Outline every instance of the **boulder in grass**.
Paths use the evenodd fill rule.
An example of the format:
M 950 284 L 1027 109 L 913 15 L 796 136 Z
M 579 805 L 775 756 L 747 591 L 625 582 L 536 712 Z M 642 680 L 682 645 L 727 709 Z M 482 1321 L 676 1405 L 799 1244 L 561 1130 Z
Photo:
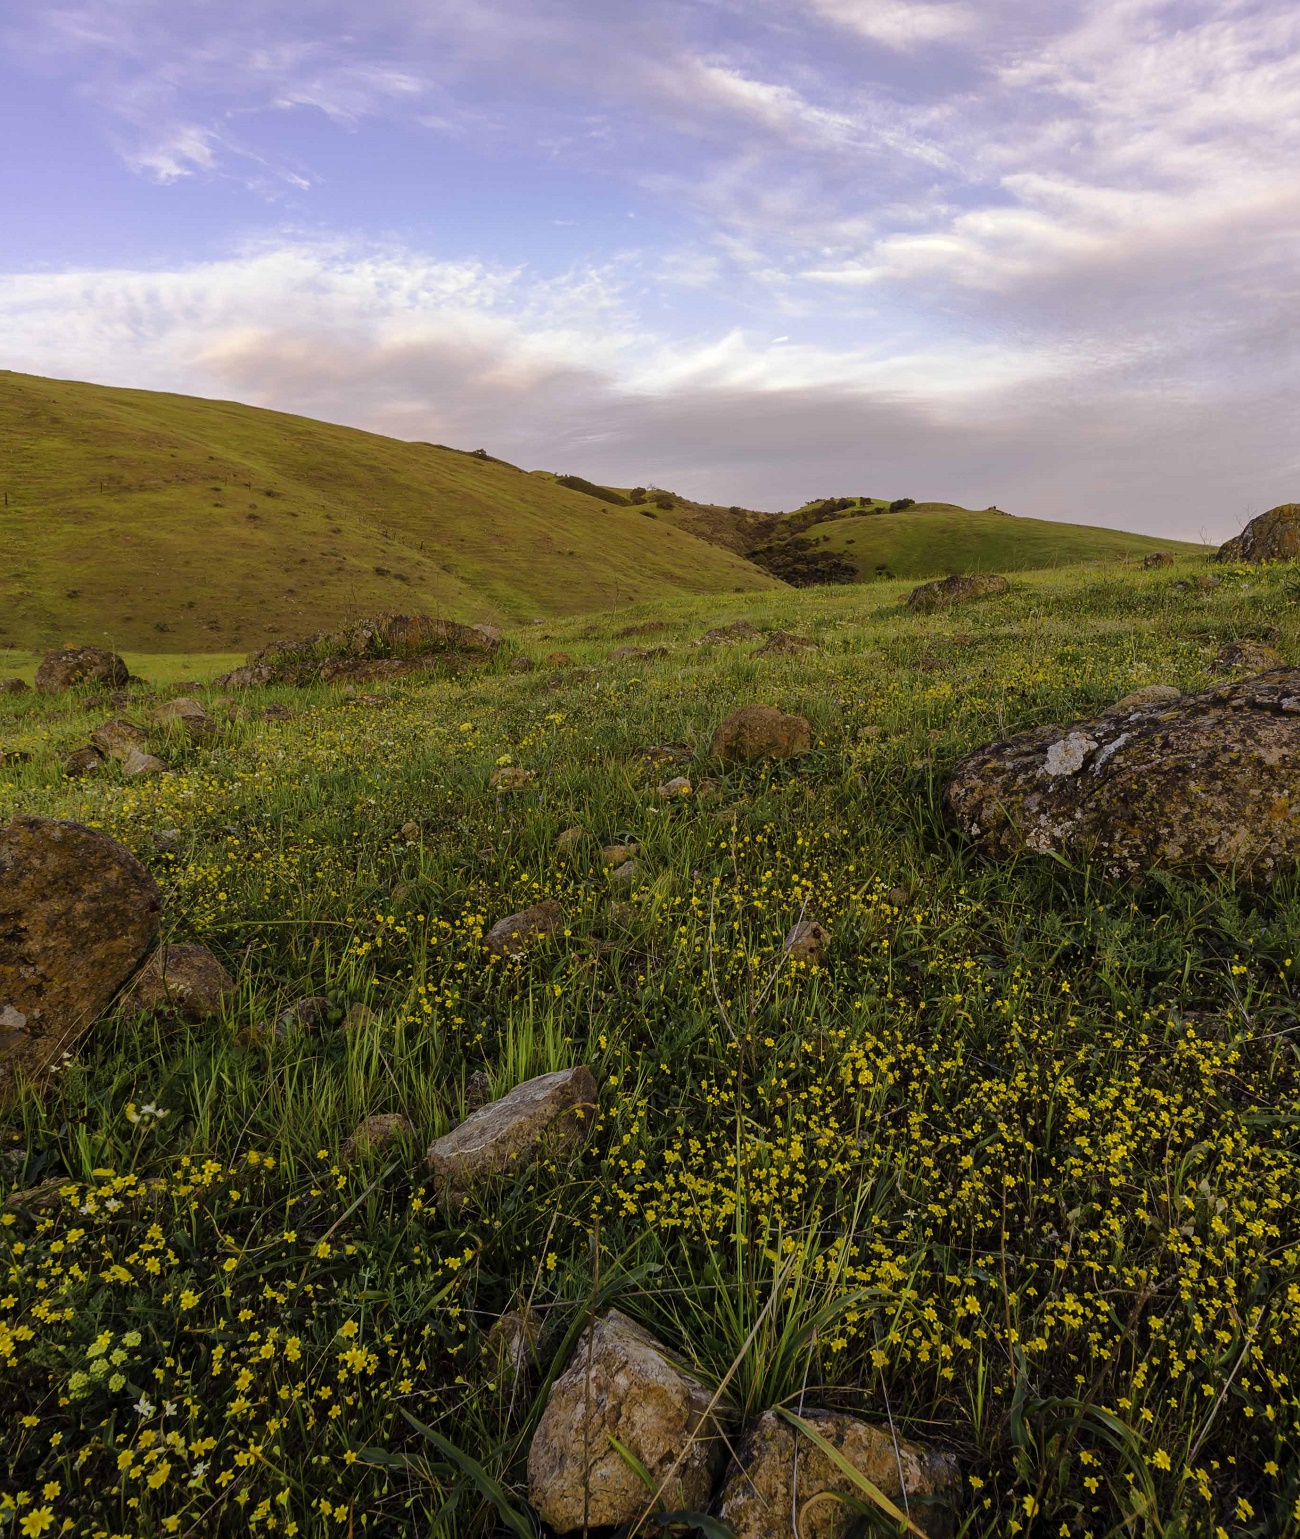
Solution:
M 490 788 L 505 791 L 523 789 L 535 779 L 535 772 L 518 765 L 506 765 L 496 769 L 491 773 L 489 781 Z
M 92 745 L 105 756 L 124 763 L 132 753 L 147 750 L 148 734 L 144 729 L 125 720 L 113 719 L 93 729 L 90 735 Z
M 711 1409 L 712 1393 L 648 1331 L 613 1308 L 592 1323 L 577 1344 L 567 1368 L 552 1384 L 528 1454 L 529 1501 L 544 1523 L 559 1534 L 631 1524 L 651 1508 L 654 1495 L 616 1448 L 614 1439 L 633 1455 L 661 1491 L 659 1505 L 666 1511 L 705 1511 L 726 1458 L 725 1430 L 732 1415 L 723 1407 Z
M 583 827 L 575 825 L 562 831 L 556 838 L 555 847 L 556 858 L 561 862 L 574 859 L 579 855 L 589 836 Z
M 299 999 L 282 1011 L 276 1020 L 275 1033 L 278 1037 L 298 1032 L 316 1034 L 328 1023 L 332 1007 L 330 999 L 323 996 L 307 996 Z
M 617 889 L 628 889 L 632 887 L 641 875 L 641 865 L 634 859 L 629 859 L 607 872 L 607 879 L 610 886 Z
M 735 762 L 749 762 L 790 757 L 808 751 L 811 745 L 811 726 L 803 716 L 785 713 L 771 706 L 756 704 L 742 707 L 732 712 L 715 730 L 710 749 L 712 758 Z
M 36 689 L 39 694 L 55 694 L 88 682 L 121 688 L 130 681 L 129 669 L 121 657 L 108 650 L 92 646 L 51 650 L 45 654 L 36 674 Z
M 798 1532 L 802 1539 L 842 1539 L 854 1528 L 856 1513 L 840 1497 L 868 1500 L 860 1487 L 810 1438 L 770 1409 L 759 1418 L 744 1441 L 723 1485 L 718 1511 L 736 1539 L 769 1539 Z M 959 1493 L 960 1476 L 956 1460 L 946 1452 L 898 1437 L 889 1428 L 840 1413 L 809 1409 L 802 1417 L 847 1463 L 901 1509 L 929 1539 L 945 1539 L 954 1532 L 953 1509 Z
M 544 900 L 529 909 L 502 919 L 492 926 L 484 940 L 489 951 L 498 957 L 521 958 L 530 943 L 553 934 L 562 924 L 562 911 L 559 903 L 554 900 Z
M 1293 560 L 1300 556 L 1300 503 L 1278 505 L 1251 520 L 1239 534 L 1225 543 L 1217 553 L 1216 559 L 1223 562 L 1260 563 L 1281 560 Z
M 787 956 L 796 961 L 813 962 L 821 960 L 830 943 L 830 932 L 818 922 L 811 920 L 803 920 L 795 924 L 788 933 L 783 944 L 783 948 Z
M 29 692 L 29 687 L 25 681 L 17 677 L 0 678 L 0 694 L 17 695 Z
M 602 857 L 606 865 L 621 865 L 636 855 L 639 849 L 639 845 L 635 840 L 626 842 L 613 843 L 602 848 Z
M 433 1142 L 428 1148 L 426 1160 L 437 1196 L 458 1205 L 479 1184 L 506 1174 L 543 1153 L 557 1154 L 582 1143 L 595 1115 L 597 1092 L 591 1071 L 584 1065 L 535 1077 L 516 1086 L 508 1094 L 475 1110 L 455 1129 Z
M 691 796 L 693 788 L 689 779 L 684 776 L 677 776 L 658 786 L 656 792 L 658 799 L 664 801 L 671 801 Z
M 1143 687 L 1123 697 L 1108 709 L 1108 713 L 1119 713 L 1153 705 L 1163 705 L 1181 699 L 1181 691 L 1175 687 L 1157 684 Z
M 38 1078 L 70 1051 L 129 979 L 157 937 L 161 904 L 158 887 L 134 854 L 104 834 L 69 821 L 20 816 L 0 828 L 0 1016 L 6 1023 L 0 1035 L 0 1096 L 8 1092 L 17 1074 Z
M 915 612 L 926 612 L 1002 594 L 1009 590 L 1007 578 L 994 574 L 953 574 L 946 578 L 925 583 L 912 590 L 906 601 L 908 608 Z
M 1152 551 L 1144 556 L 1142 563 L 1143 568 L 1148 570 L 1174 566 L 1174 558 L 1169 552 L 1161 551 Z
M 365 1154 L 380 1152 L 392 1144 L 415 1136 L 415 1128 L 408 1118 L 401 1114 L 377 1114 L 363 1120 L 345 1142 L 340 1151 L 341 1164 L 350 1164 Z
M 1215 672 L 1245 672 L 1257 674 L 1282 666 L 1285 660 L 1275 649 L 1260 641 L 1249 639 L 1225 644 L 1216 655 L 1214 667 Z
M 181 730 L 193 741 L 198 741 L 214 731 L 214 723 L 200 700 L 183 696 L 165 702 L 153 710 L 150 719 L 158 727 Z
M 523 653 L 516 653 L 511 659 L 508 665 L 509 672 L 520 673 L 525 673 L 533 671 L 536 665 L 530 657 Z
M 818 643 L 808 638 L 782 631 L 776 631 L 769 636 L 764 644 L 751 654 L 755 658 L 767 656 L 799 656 L 819 650 Z
M 170 767 L 166 762 L 156 756 L 141 749 L 132 749 L 122 760 L 123 774 L 129 778 L 135 778 L 170 773 Z
M 218 1015 L 236 987 L 234 980 L 215 956 L 204 947 L 192 944 L 173 944 L 159 947 L 139 974 L 125 1002 L 126 1009 L 134 1013 L 157 1011 L 195 1021 Z
M 73 751 L 63 763 L 63 774 L 69 778 L 81 778 L 102 769 L 107 761 L 106 756 L 92 745 L 85 745 Z

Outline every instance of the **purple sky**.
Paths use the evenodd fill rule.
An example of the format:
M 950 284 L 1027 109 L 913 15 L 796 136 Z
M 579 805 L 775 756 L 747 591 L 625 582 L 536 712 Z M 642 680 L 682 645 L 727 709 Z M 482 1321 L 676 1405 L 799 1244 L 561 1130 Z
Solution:
M 652 482 L 723 502 L 778 509 L 830 494 L 912 495 L 1175 535 L 1221 539 L 1271 504 L 1300 499 L 1300 9 L 1294 1 L 940 0 L 664 0 L 654 5 L 588 0 L 183 0 L 8 0 L 0 29 L 0 367 L 246 400 L 617 482 Z

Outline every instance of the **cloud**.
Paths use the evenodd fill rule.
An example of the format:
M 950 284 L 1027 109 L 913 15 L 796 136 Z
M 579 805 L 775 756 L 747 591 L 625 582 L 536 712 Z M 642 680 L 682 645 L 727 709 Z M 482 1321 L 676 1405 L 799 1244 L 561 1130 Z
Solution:
M 968 6 L 948 3 L 921 3 L 917 0 L 812 0 L 813 9 L 822 16 L 872 41 L 893 49 L 908 50 L 926 44 L 957 40 L 969 34 L 975 26 L 975 18 Z

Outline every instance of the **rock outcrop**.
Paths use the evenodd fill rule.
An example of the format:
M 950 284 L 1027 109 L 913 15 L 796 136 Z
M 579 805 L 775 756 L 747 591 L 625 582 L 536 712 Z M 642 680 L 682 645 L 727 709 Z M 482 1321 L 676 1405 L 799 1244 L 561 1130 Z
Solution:
M 129 669 L 121 657 L 108 650 L 92 646 L 83 646 L 49 651 L 45 654 L 36 674 L 36 691 L 45 694 L 58 693 L 81 684 L 94 683 L 122 687 L 130 681 Z
M 125 1002 L 126 1008 L 138 1013 L 158 1011 L 197 1021 L 219 1014 L 228 997 L 234 992 L 235 982 L 217 958 L 206 948 L 191 943 L 160 946 L 139 974 Z
M 789 632 L 777 631 L 771 634 L 763 645 L 750 654 L 754 657 L 773 656 L 798 656 L 819 650 L 818 642 Z
M 705 1510 L 725 1458 L 724 1421 L 718 1412 L 709 1413 L 710 1393 L 652 1334 L 613 1308 L 584 1332 L 564 1373 L 553 1383 L 528 1456 L 529 1500 L 544 1522 L 558 1533 L 623 1525 L 639 1518 L 652 1504 L 652 1495 L 612 1444 L 613 1437 L 636 1457 L 662 1491 L 660 1503 L 667 1510 Z
M 710 751 L 713 758 L 734 762 L 750 762 L 766 759 L 785 758 L 808 751 L 811 745 L 811 726 L 803 716 L 785 713 L 774 707 L 763 705 L 748 705 L 733 711 L 715 730 Z
M 1246 672 L 1257 674 L 1283 666 L 1285 660 L 1273 647 L 1256 640 L 1248 639 L 1225 644 L 1217 653 L 1214 666 L 1216 672 Z
M 246 688 L 277 684 L 300 686 L 346 680 L 358 682 L 388 679 L 436 668 L 454 670 L 489 661 L 500 644 L 499 635 L 491 626 L 472 626 L 424 615 L 388 615 L 364 621 L 338 632 L 320 633 L 299 641 L 277 641 L 249 656 L 246 664 L 214 681 L 222 688 Z
M 1300 669 L 1279 669 L 1243 682 L 1070 724 L 1037 728 L 972 753 L 957 764 L 945 794 L 951 819 L 990 857 L 1004 859 L 1025 851 L 1096 861 L 1113 877 L 1131 876 L 1155 867 L 1220 869 L 1263 878 L 1300 857 Z
M 1251 520 L 1239 534 L 1220 547 L 1216 559 L 1225 562 L 1258 563 L 1281 560 L 1293 560 L 1300 556 L 1300 503 L 1278 505 Z
M 920 585 L 911 591 L 906 601 L 908 608 L 916 612 L 926 612 L 1005 593 L 1009 587 L 1007 578 L 994 574 L 976 574 L 962 575 L 954 574 L 945 578 Z
M 155 939 L 159 928 L 160 894 L 152 877 L 131 852 L 104 834 L 70 822 L 21 815 L 0 828 L 0 1054 L 0 1097 L 11 1087 L 15 1073 L 38 1077 L 72 1049 L 133 973 Z

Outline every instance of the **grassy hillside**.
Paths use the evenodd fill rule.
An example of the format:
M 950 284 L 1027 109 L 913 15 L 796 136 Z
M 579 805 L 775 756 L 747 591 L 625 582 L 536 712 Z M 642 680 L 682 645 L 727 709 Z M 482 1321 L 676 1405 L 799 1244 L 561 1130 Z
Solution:
M 724 1379 L 740 1432 L 769 1406 L 842 1408 L 951 1451 L 961 1461 L 963 1537 L 1294 1535 L 1300 1414 L 1300 1076 L 1295 1048 L 1300 885 L 1290 869 L 1257 888 L 1165 872 L 1122 887 L 1053 859 L 986 864 L 943 822 L 940 793 L 956 757 L 1011 731 L 1092 714 L 1149 683 L 1205 689 L 1222 642 L 1265 634 L 1292 664 L 1300 661 L 1300 620 L 1287 569 L 1224 573 L 1212 592 L 1184 583 L 1193 563 L 1171 573 L 1089 568 L 1015 576 L 1008 594 L 946 615 L 905 612 L 906 582 L 673 601 L 511 633 L 539 661 L 558 645 L 584 670 L 486 673 L 392 685 L 361 701 L 336 688 L 258 691 L 207 741 L 157 740 L 176 772 L 154 781 L 62 778 L 60 761 L 104 715 L 82 698 L 0 697 L 0 810 L 94 823 L 139 853 L 163 887 L 166 937 L 212 947 L 240 985 L 218 1019 L 105 1016 L 42 1097 L 29 1089 L 0 1118 L 1 1249 L 0 1372 L 9 1431 L 0 1443 L 0 1492 L 14 1533 L 528 1536 L 527 1449 L 548 1389 L 593 1308 L 615 1305 L 654 1331 L 713 1385 Z M 599 1113 L 584 1144 L 519 1168 L 457 1209 L 439 1204 L 422 1163 L 425 1145 L 461 1119 L 475 1078 L 499 1096 L 530 1076 L 585 1061 L 599 1086 Z M 726 712 L 755 700 L 806 714 L 813 750 L 798 761 L 722 771 L 706 757 L 711 732 Z M 484 929 L 543 898 L 562 905 L 563 928 L 516 963 L 489 959 Z M 813 636 L 821 650 L 783 659 L 690 643 L 735 618 Z M 343 1144 L 363 1116 L 406 1115 L 411 1136 L 348 1164 Z M 538 1334 L 518 1373 L 490 1333 L 499 1316 L 522 1309 Z M 804 915 L 831 932 L 816 966 L 782 961 L 783 936 Z M 629 621 L 660 624 L 663 659 L 611 659 Z M 635 880 L 611 885 L 600 845 L 639 840 Z M 316 1030 L 274 1025 L 304 995 L 331 1003 Z M 536 778 L 504 794 L 488 778 L 507 758 Z M 681 773 L 696 791 L 665 801 L 655 788 Z M 559 859 L 556 836 L 577 826 L 587 838 Z M 292 720 L 259 717 L 268 699 L 288 702 Z
M 135 651 L 245 650 L 272 635 L 305 633 L 378 610 L 422 609 L 461 619 L 501 620 L 620 607 L 677 593 L 749 591 L 773 586 L 773 580 L 736 556 L 673 527 L 492 459 L 231 403 L 0 373 L 0 644 L 37 648 L 67 640 L 104 642 Z

